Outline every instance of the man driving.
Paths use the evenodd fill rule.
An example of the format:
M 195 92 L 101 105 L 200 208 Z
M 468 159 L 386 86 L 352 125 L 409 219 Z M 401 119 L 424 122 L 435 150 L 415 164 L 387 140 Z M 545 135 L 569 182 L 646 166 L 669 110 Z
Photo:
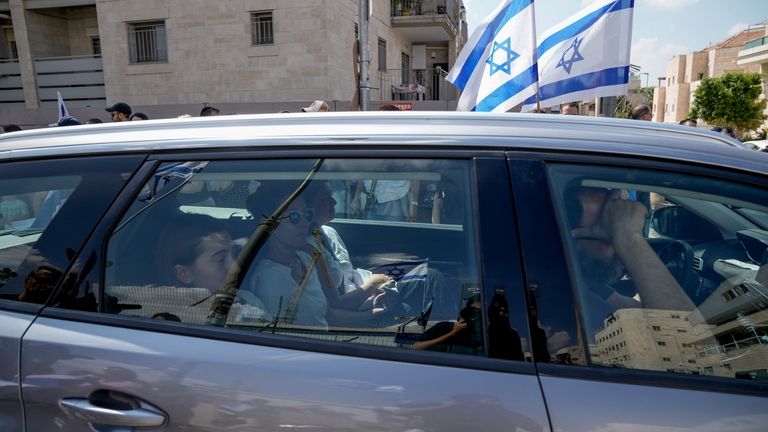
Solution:
M 583 279 L 589 288 L 589 295 L 599 297 L 603 306 L 597 315 L 593 313 L 592 330 L 601 325 L 593 319 L 602 319 L 606 314 L 621 308 L 636 308 L 680 310 L 693 310 L 693 304 L 644 237 L 643 230 L 648 214 L 646 207 L 640 202 L 628 200 L 626 191 L 578 186 L 566 194 L 571 219 L 574 223 L 570 232 L 576 243 L 576 253 Z M 640 300 L 618 293 L 611 285 L 621 280 L 626 273 L 630 277 Z

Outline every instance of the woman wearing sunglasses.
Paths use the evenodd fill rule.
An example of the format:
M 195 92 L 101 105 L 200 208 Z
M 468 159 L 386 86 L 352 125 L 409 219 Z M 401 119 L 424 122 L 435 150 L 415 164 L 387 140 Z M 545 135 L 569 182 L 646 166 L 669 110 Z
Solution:
M 373 317 L 370 311 L 356 311 L 357 307 L 377 291 L 374 286 L 340 295 L 344 281 L 343 272 L 334 261 L 330 253 L 309 234 L 309 229 L 315 219 L 315 209 L 308 206 L 301 196 L 292 201 L 279 220 L 278 226 L 258 254 L 257 263 L 248 278 L 244 288 L 253 291 L 264 303 L 268 312 L 277 319 L 278 325 L 291 324 L 327 330 L 329 322 L 336 325 L 359 323 Z M 272 213 L 299 185 L 293 182 L 264 182 L 247 200 L 247 207 L 256 220 L 261 220 Z

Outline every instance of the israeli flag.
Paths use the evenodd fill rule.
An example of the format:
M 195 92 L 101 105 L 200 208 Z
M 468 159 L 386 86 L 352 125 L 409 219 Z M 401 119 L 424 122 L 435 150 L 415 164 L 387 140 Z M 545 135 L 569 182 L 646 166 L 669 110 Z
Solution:
M 58 102 L 58 116 L 59 116 L 58 120 L 60 121 L 63 119 L 72 117 L 68 111 L 61 94 L 58 90 L 57 92 Z
M 536 93 L 537 73 L 535 45 L 534 0 L 506 0 L 490 15 L 481 24 L 474 32 L 462 50 L 455 64 L 446 79 L 462 91 L 457 107 L 457 111 L 505 112 L 521 103 Z
M 426 281 L 428 273 L 428 259 L 422 259 L 424 260 L 404 261 L 400 261 L 374 267 L 369 270 L 373 273 L 378 273 L 387 275 L 392 277 L 395 281 L 400 282 Z
M 575 15 L 548 30 L 541 36 L 537 51 L 539 70 L 539 95 L 540 105 L 546 107 L 554 106 L 564 103 L 600 97 L 626 94 L 629 80 L 629 67 L 634 0 L 598 0 Z M 529 111 L 537 106 L 535 96 L 525 101 L 523 112 Z

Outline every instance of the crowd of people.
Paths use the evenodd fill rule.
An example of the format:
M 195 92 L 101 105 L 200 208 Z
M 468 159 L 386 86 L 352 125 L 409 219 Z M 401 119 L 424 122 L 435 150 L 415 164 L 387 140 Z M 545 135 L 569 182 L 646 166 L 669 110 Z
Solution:
M 148 115 L 142 112 L 135 112 L 130 105 L 124 102 L 119 102 L 104 109 L 110 116 L 112 122 L 141 121 L 150 119 Z M 68 115 L 63 115 L 57 122 L 50 125 L 50 127 L 75 126 L 85 124 L 96 124 L 105 123 L 102 119 L 93 117 L 82 123 L 78 118 Z M 325 102 L 321 100 L 316 100 L 308 106 L 301 108 L 300 112 L 327 112 L 331 111 L 330 106 Z M 199 117 L 217 116 L 221 115 L 221 110 L 215 107 L 206 105 L 200 110 Z M 19 131 L 23 130 L 18 124 L 4 124 L 0 132 L 5 133 Z M 387 105 L 381 109 L 383 110 L 399 109 L 393 105 Z M 190 118 L 194 116 L 189 114 L 182 114 L 177 118 Z M 281 113 L 290 113 L 290 111 L 281 111 Z

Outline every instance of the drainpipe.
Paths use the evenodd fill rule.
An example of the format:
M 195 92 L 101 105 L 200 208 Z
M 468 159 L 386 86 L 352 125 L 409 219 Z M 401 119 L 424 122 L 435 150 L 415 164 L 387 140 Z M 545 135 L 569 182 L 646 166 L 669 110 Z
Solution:
M 358 29 L 360 45 L 360 79 L 359 83 L 360 93 L 360 111 L 369 111 L 370 99 L 369 72 L 370 59 L 368 27 L 369 19 L 369 0 L 358 0 Z

